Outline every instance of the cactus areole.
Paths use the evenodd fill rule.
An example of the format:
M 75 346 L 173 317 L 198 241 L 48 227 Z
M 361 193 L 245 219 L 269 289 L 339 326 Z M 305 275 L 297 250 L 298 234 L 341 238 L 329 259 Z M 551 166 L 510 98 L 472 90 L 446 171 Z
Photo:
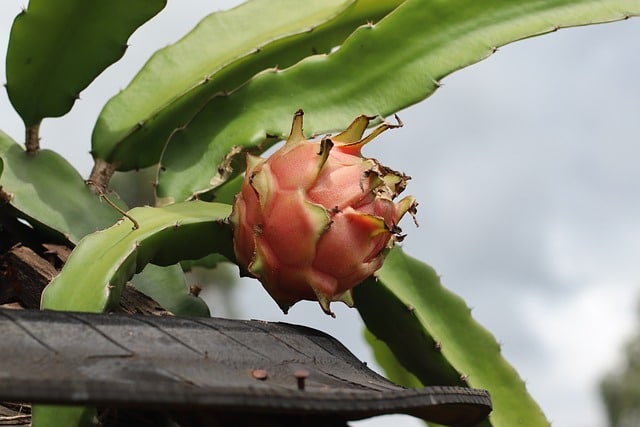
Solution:
M 415 213 L 416 201 L 411 195 L 394 204 L 394 200 L 404 189 L 409 177 L 383 166 L 375 159 L 364 158 L 361 154 L 361 147 L 386 130 L 403 124 L 381 123 L 367 136 L 362 136 L 373 117 L 360 116 L 342 133 L 315 141 L 306 140 L 303 134 L 303 113 L 300 109 L 294 116 L 291 132 L 284 146 L 265 159 L 247 153 L 247 167 L 241 191 L 236 197 L 231 218 L 234 230 L 234 248 L 239 266 L 259 280 L 285 313 L 299 300 L 318 300 L 325 313 L 332 315 L 330 303 L 337 300 L 353 306 L 351 289 L 380 268 L 389 249 L 403 237 L 397 224 L 406 212 Z

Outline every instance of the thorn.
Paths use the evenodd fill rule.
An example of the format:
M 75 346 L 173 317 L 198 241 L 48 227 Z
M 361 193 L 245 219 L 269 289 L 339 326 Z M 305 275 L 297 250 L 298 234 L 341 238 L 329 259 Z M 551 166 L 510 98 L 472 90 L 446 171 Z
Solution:
M 198 297 L 200 294 L 202 290 L 202 289 L 199 285 L 195 284 L 194 284 L 189 287 L 189 294 L 195 297 Z
M 393 115 L 397 123 L 396 127 L 399 128 L 403 127 L 404 125 L 403 121 L 400 118 L 397 113 Z
M 436 341 L 434 347 L 436 351 L 440 352 L 442 348 L 441 342 L 440 341 Z
M 414 313 L 415 309 L 415 307 L 409 304 L 405 306 L 407 307 L 406 308 L 409 313 Z

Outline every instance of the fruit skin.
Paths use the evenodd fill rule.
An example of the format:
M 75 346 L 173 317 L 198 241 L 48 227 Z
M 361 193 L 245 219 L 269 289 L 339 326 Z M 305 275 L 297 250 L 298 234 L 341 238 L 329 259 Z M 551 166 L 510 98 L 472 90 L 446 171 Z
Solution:
M 344 132 L 332 137 L 328 136 L 319 141 L 307 141 L 302 132 L 303 113 L 300 109 L 294 116 L 291 132 L 284 146 L 266 159 L 247 154 L 247 168 L 241 190 L 236 197 L 230 219 L 234 230 L 234 249 L 238 264 L 250 275 L 257 278 L 285 313 L 299 300 L 318 300 L 325 313 L 332 315 L 329 303 L 339 300 L 353 307 L 352 289 L 381 267 L 388 249 L 403 238 L 398 223 L 406 212 L 415 213 L 417 203 L 411 195 L 396 203 L 392 202 L 404 189 L 409 177 L 381 165 L 377 160 L 364 158 L 360 153 L 361 147 L 387 129 L 403 126 L 399 124 L 382 123 L 364 138 L 363 134 L 373 117 L 359 116 Z

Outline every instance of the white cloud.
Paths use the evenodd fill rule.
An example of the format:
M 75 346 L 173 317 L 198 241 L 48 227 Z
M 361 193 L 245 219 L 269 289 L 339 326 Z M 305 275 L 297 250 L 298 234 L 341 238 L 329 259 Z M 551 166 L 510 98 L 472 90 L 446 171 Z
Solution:
M 606 425 L 598 391 L 598 386 L 603 374 L 619 363 L 622 356 L 622 343 L 631 335 L 631 328 L 635 323 L 633 317 L 638 296 L 636 290 L 627 283 L 593 282 L 585 284 L 571 296 L 564 298 L 551 298 L 547 295 L 530 295 L 520 303 L 523 315 L 534 334 L 536 345 L 540 345 L 547 356 L 544 364 L 531 360 L 520 366 L 521 374 L 527 379 L 530 390 L 557 426 L 593 427 Z

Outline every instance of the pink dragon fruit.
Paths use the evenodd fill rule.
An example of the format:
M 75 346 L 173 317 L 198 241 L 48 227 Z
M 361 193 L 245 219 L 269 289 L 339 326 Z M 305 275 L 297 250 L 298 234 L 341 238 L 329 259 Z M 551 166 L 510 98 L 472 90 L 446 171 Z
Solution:
M 367 136 L 362 135 L 373 117 L 360 116 L 342 133 L 316 141 L 307 141 L 302 133 L 303 113 L 301 109 L 295 115 L 287 143 L 266 160 L 247 153 L 247 168 L 241 191 L 235 199 L 231 220 L 234 230 L 234 248 L 238 263 L 251 275 L 257 278 L 285 313 L 295 303 L 301 300 L 318 300 L 325 313 L 332 315 L 329 303 L 339 300 L 353 307 L 351 289 L 380 268 L 389 249 L 403 237 L 397 224 L 406 212 L 415 213 L 416 201 L 411 195 L 394 204 L 393 199 L 403 191 L 409 177 L 383 166 L 376 160 L 362 157 L 360 150 L 365 144 L 387 129 L 402 126 L 383 122 Z

